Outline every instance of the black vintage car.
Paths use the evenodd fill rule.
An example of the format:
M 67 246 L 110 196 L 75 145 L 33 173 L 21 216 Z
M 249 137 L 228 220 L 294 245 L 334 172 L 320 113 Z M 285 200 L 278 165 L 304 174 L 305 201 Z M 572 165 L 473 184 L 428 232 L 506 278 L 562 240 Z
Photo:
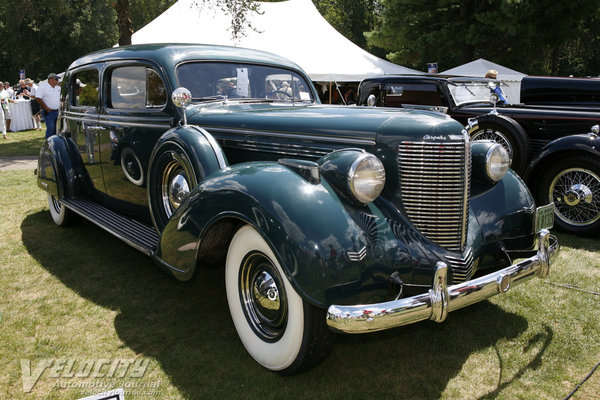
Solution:
M 502 145 L 489 141 L 471 143 L 462 125 L 446 115 L 420 110 L 394 110 L 322 105 L 307 75 L 291 62 L 271 54 L 239 48 L 196 45 L 143 45 L 104 50 L 76 60 L 64 74 L 60 133 L 44 142 L 39 155 L 38 185 L 46 191 L 51 215 L 57 225 L 67 225 L 76 217 L 84 217 L 150 257 L 175 278 L 185 281 L 210 262 L 224 267 L 226 295 L 232 319 L 244 347 L 263 367 L 286 374 L 301 371 L 321 360 L 333 344 L 333 332 L 361 333 L 381 330 L 425 320 L 444 321 L 449 312 L 502 293 L 534 276 L 545 277 L 558 247 L 546 228 L 552 226 L 553 205 L 538 207 L 521 179 L 508 168 L 509 157 Z
M 584 79 L 525 77 L 521 83 L 521 102 L 516 104 L 499 102 L 492 92 L 499 83 L 490 79 L 478 78 L 423 76 L 384 76 L 364 80 L 359 87 L 358 105 L 408 108 L 423 107 L 443 112 L 467 126 L 471 140 L 489 139 L 501 144 L 508 150 L 512 160 L 511 167 L 525 179 L 534 194 L 537 201 L 543 203 L 554 202 L 557 226 L 575 234 L 592 234 L 600 231 L 600 140 L 597 136 L 598 132 L 593 126 L 600 123 L 600 79 Z

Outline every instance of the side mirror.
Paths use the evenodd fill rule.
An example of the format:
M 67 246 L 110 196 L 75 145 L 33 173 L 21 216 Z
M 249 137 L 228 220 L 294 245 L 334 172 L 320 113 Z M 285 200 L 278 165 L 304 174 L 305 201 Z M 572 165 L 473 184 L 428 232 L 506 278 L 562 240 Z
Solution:
M 187 126 L 187 120 L 186 116 L 185 109 L 192 101 L 192 97 L 191 92 L 187 89 L 183 87 L 179 87 L 173 91 L 171 98 L 174 105 L 179 108 L 183 108 L 183 124 Z

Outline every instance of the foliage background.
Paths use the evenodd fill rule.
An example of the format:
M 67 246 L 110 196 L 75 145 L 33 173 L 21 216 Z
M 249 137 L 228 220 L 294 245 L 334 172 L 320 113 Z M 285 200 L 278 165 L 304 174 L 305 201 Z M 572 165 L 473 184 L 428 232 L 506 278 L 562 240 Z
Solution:
M 408 67 L 425 71 L 427 62 L 437 62 L 441 71 L 481 57 L 528 74 L 569 76 L 598 76 L 600 72 L 600 0 L 572 0 L 565 2 L 548 0 L 312 0 L 322 15 L 339 31 L 359 46 L 372 53 Z M 0 79 L 16 83 L 19 69 L 25 69 L 27 76 L 37 80 L 45 78 L 49 72 L 63 72 L 73 60 L 89 52 L 126 42 L 131 33 L 145 25 L 173 4 L 175 0 L 0 0 L 0 36 L 4 45 L 0 48 Z M 250 0 L 196 0 L 197 3 L 214 2 L 232 15 L 233 32 L 244 27 L 246 13 L 252 12 L 253 4 Z

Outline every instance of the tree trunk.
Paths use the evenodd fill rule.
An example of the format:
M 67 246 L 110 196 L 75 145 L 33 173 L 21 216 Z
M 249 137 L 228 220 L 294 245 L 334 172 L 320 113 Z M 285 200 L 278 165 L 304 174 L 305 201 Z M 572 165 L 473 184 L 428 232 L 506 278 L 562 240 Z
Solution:
M 133 32 L 132 26 L 132 22 L 129 15 L 129 0 L 116 0 L 114 5 L 117 15 L 117 23 L 119 30 L 119 40 L 118 42 L 119 46 L 130 45 Z

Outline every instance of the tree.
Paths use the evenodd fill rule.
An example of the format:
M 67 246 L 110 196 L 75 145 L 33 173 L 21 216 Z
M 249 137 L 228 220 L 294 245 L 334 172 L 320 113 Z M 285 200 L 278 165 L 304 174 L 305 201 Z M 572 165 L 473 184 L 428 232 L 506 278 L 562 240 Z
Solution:
M 339 32 L 358 46 L 366 49 L 368 46 L 364 33 L 373 30 L 376 25 L 378 14 L 378 2 L 375 0 L 313 0 L 313 2 L 323 17 Z
M 382 23 L 367 35 L 368 43 L 388 50 L 387 56 L 391 61 L 422 70 L 427 62 L 437 61 L 444 70 L 482 57 L 524 72 L 539 74 L 559 74 L 566 52 L 576 49 L 575 43 L 580 40 L 582 26 L 598 33 L 598 27 L 590 22 L 590 16 L 600 14 L 599 0 L 572 0 L 568 2 L 558 2 L 551 0 L 528 1 L 523 0 L 382 0 Z
M 165 11 L 165 10 L 177 0 L 115 0 L 114 6 L 117 16 L 117 24 L 119 28 L 119 45 L 127 45 L 131 44 L 131 37 L 135 29 L 139 29 Z M 192 0 L 189 4 L 200 12 L 204 7 L 219 8 L 231 17 L 231 30 L 233 38 L 237 38 L 243 35 L 247 28 L 253 29 L 247 17 L 248 13 L 255 12 L 259 12 L 260 3 L 252 0 Z
M 105 0 L 24 0 L 16 2 L 4 2 L 0 7 L 0 35 L 3 39 L 3 50 L 0 54 L 0 70 L 6 76 L 2 79 L 13 82 L 18 76 L 18 70 L 25 68 L 28 76 L 36 79 L 45 78 L 49 72 L 62 72 L 76 58 L 85 53 L 95 49 L 112 46 L 116 39 L 115 15 Z

